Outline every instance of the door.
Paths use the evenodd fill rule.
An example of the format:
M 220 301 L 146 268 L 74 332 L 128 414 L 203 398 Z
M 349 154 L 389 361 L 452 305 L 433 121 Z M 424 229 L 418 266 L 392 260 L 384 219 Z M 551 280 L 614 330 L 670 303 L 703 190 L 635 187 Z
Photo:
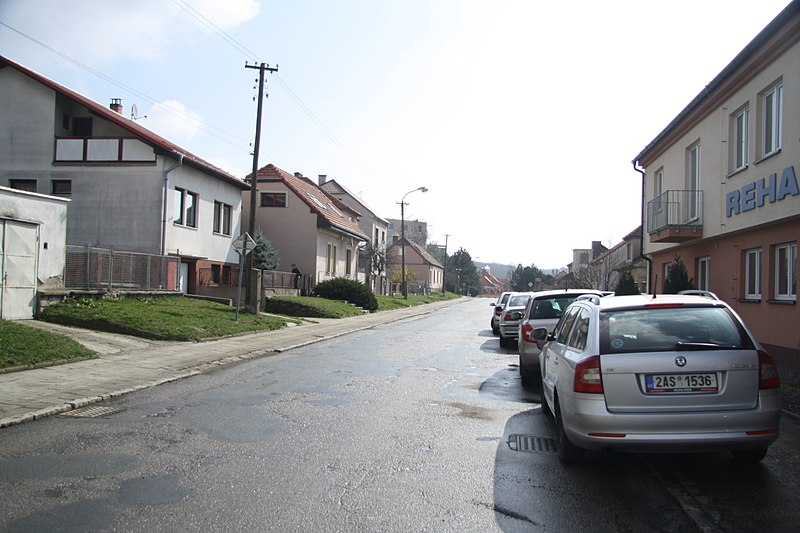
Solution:
M 33 318 L 36 294 L 36 287 L 38 256 L 38 225 L 24 222 L 3 219 L 0 223 L 0 319 L 18 319 Z
M 188 292 L 189 265 L 189 264 L 184 262 L 180 263 L 179 284 L 180 292 L 187 294 Z

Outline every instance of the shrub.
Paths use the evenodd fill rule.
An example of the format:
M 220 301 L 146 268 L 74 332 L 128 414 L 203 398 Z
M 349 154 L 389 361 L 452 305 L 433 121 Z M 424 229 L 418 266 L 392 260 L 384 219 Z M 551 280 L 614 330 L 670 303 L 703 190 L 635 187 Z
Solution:
M 318 283 L 312 291 L 312 295 L 328 299 L 346 301 L 371 312 L 377 310 L 378 305 L 376 297 L 366 285 L 358 281 L 342 278 L 335 278 Z

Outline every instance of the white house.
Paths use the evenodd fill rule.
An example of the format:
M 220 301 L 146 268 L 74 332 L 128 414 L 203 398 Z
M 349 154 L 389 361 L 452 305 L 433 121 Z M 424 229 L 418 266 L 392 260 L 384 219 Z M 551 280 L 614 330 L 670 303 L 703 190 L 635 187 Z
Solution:
M 150 131 L 122 114 L 122 101 L 112 100 L 110 108 L 96 102 L 0 55 L 0 186 L 71 198 L 66 235 L 68 245 L 177 257 L 173 275 L 163 280 L 163 287 L 197 294 L 213 284 L 223 268 L 235 268 L 239 261 L 231 241 L 241 233 L 241 191 L 248 187 L 244 182 Z

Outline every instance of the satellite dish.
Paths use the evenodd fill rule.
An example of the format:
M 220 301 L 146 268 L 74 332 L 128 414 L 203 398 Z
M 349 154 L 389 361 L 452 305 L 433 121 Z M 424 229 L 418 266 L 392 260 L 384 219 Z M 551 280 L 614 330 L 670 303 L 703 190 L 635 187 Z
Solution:
M 138 109 L 135 103 L 132 106 L 131 119 L 133 120 L 137 120 L 143 118 L 147 118 L 147 116 L 142 116 L 138 114 Z

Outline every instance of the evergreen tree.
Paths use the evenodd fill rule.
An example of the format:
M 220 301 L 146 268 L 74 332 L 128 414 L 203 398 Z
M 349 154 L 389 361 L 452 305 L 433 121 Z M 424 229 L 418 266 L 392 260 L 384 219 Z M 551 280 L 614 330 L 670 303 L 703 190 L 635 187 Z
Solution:
M 615 295 L 633 295 L 640 294 L 639 289 L 632 275 L 628 270 L 622 273 L 615 289 Z
M 663 290 L 663 294 L 677 294 L 680 290 L 694 289 L 692 281 L 688 276 L 688 272 L 680 256 L 677 253 L 674 258 L 674 262 L 669 265 L 669 269 L 664 281 Z
M 256 244 L 252 252 L 253 256 L 253 268 L 264 270 L 275 270 L 279 267 L 280 261 L 277 250 L 273 247 L 271 242 L 265 237 L 258 228 L 254 240 Z

